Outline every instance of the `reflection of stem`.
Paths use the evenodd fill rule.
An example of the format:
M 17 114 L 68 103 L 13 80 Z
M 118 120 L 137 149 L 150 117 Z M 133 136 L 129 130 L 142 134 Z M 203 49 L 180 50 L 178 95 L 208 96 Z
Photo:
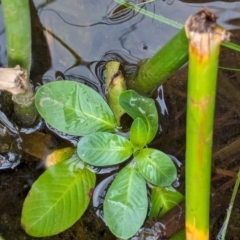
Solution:
M 212 148 L 212 140 L 215 100 L 219 51 L 221 42 L 229 38 L 229 33 L 216 25 L 217 16 L 207 9 L 203 9 L 196 14 L 189 17 L 185 24 L 186 34 L 189 39 L 189 69 L 188 84 L 187 107 L 187 127 L 186 136 L 187 140 L 186 145 L 186 239 L 206 240 L 209 239 L 209 213 L 210 191 L 211 170 Z
M 50 29 L 43 27 L 43 29 L 47 32 L 45 33 L 50 35 L 57 41 L 66 49 L 73 55 L 76 60 L 73 66 L 69 67 L 72 68 L 76 66 L 79 66 L 81 64 L 82 60 L 80 56 L 70 47 L 60 38 L 51 31 Z
M 137 5 L 130 4 L 129 2 L 122 0 L 113 0 L 116 2 L 124 6 L 147 16 L 154 19 L 164 23 L 166 24 L 174 27 L 180 29 L 184 26 L 183 25 L 172 20 L 159 15 L 156 15 L 151 12 L 146 10 L 142 8 L 137 6 Z M 144 4 L 146 3 L 145 1 Z
M 46 2 L 42 3 L 39 5 L 38 4 L 37 10 L 41 9 L 57 1 L 55 0 L 47 0 Z

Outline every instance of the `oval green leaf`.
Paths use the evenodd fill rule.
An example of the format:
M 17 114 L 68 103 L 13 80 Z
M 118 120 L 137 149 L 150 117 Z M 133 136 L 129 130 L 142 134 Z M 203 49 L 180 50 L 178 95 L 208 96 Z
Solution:
M 127 239 L 134 235 L 139 229 L 143 223 L 146 217 L 148 204 L 146 185 L 144 178 L 140 175 L 136 169 L 127 166 L 121 170 L 117 176 L 114 180 L 107 193 L 104 202 L 104 216 L 106 223 L 110 229 L 113 234 L 119 238 L 123 239 Z
M 82 138 L 79 142 L 77 146 L 77 152 L 80 158 L 85 162 L 95 166 L 106 166 L 111 165 L 118 164 L 126 160 L 132 155 L 133 151 L 133 147 L 130 141 L 124 137 L 115 134 L 109 133 L 97 132 L 99 133 L 94 133 L 86 136 Z
M 35 104 L 38 111 L 45 121 L 58 130 L 71 135 L 80 136 L 84 136 L 91 133 L 99 131 L 113 132 L 115 127 L 115 120 L 112 112 L 108 105 L 101 96 L 97 92 L 85 85 L 74 81 L 56 81 L 44 85 L 39 88 L 35 96 Z
M 78 158 L 74 157 L 73 158 L 55 165 L 46 170 L 37 180 L 33 185 L 25 200 L 22 211 L 21 223 L 26 232 L 30 235 L 36 237 L 41 237 L 54 235 L 60 233 L 74 224 L 82 215 L 88 206 L 91 196 L 92 189 L 95 187 L 95 181 L 96 179 L 95 174 L 86 168 L 84 168 L 84 164 Z
M 164 153 L 158 150 L 147 148 L 146 148 L 141 151 L 139 155 L 136 156 L 137 164 L 139 170 L 146 180 L 155 185 L 160 186 L 170 186 L 176 179 L 177 175 L 177 171 L 175 166 L 170 157 Z
M 134 147 L 141 149 L 142 148 L 146 145 L 147 139 L 147 134 L 148 134 L 146 126 L 144 122 L 141 118 L 136 118 L 132 124 L 131 126 L 130 133 L 130 140 Z
M 149 217 L 151 218 L 156 217 L 160 217 L 164 216 L 167 212 L 177 205 L 182 201 L 183 201 L 184 197 L 181 193 L 175 190 L 174 188 L 170 187 L 156 187 L 156 186 L 151 189 L 151 207 Z
M 120 105 L 126 112 L 129 115 L 134 119 L 138 118 L 137 117 L 141 118 L 144 122 L 147 128 L 147 134 L 146 143 L 148 143 L 152 141 L 156 134 L 158 129 L 158 114 L 156 106 L 154 100 L 150 98 L 144 97 L 132 90 L 127 90 L 120 95 L 119 99 L 119 103 Z

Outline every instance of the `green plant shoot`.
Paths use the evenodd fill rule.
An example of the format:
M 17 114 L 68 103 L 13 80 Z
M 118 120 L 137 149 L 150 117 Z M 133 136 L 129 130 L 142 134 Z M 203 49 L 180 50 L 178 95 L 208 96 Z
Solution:
M 100 95 L 85 85 L 72 81 L 56 81 L 45 85 L 38 89 L 36 96 L 36 107 L 43 118 L 51 125 L 59 130 L 72 135 L 83 136 L 78 143 L 77 148 L 78 159 L 76 156 L 50 167 L 34 184 L 24 203 L 22 214 L 22 224 L 28 234 L 38 237 L 54 235 L 71 226 L 83 213 L 89 203 L 90 193 L 95 184 L 95 174 L 90 171 L 87 164 L 104 167 L 110 165 L 116 165 L 128 160 L 129 162 L 118 174 L 111 185 L 104 201 L 104 214 L 106 222 L 113 234 L 120 238 L 128 238 L 134 235 L 143 223 L 147 215 L 148 205 L 146 183 L 149 182 L 160 187 L 170 186 L 175 180 L 177 176 L 176 167 L 170 158 L 159 150 L 147 148 L 146 145 L 152 141 L 157 133 L 158 127 L 158 116 L 157 109 L 153 100 L 142 96 L 131 90 L 127 90 L 120 95 L 119 100 L 120 107 L 134 119 L 130 129 L 130 140 L 118 134 L 114 133 L 116 124 L 112 111 Z M 74 195 L 74 199 L 78 199 L 77 203 L 71 203 Z M 68 208 L 62 205 L 72 206 L 73 212 Z M 44 198 L 40 198 L 39 194 L 43 194 Z M 64 221 L 60 220 L 64 215 Z M 34 210 L 36 214 L 32 216 Z M 52 223 L 47 226 L 47 222 Z
M 189 73 L 188 84 L 187 107 L 187 115 L 186 170 L 186 238 L 190 240 L 194 239 L 199 240 L 209 239 L 209 212 L 211 173 L 212 145 L 213 128 L 216 88 L 219 50 L 221 42 L 229 38 L 229 33 L 216 25 L 216 15 L 207 9 L 204 9 L 194 15 L 190 16 L 185 25 L 187 35 L 189 39 Z

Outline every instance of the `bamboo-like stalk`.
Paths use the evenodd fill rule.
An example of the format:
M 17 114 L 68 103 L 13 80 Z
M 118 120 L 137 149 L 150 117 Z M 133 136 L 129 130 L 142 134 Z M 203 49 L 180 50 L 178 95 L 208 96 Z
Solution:
M 150 95 L 155 89 L 161 85 L 182 66 L 188 61 L 188 40 L 186 36 L 184 28 L 183 28 L 165 45 L 156 53 L 149 59 L 140 65 L 137 75 L 133 75 L 128 79 L 127 83 L 128 87 L 135 90 L 144 95 Z
M 190 240 L 200 240 L 209 239 L 209 213 L 210 191 L 211 164 L 212 154 L 212 144 L 213 126 L 215 102 L 217 75 L 219 50 L 221 42 L 228 39 L 230 34 L 216 25 L 217 16 L 206 8 L 196 14 L 189 17 L 185 25 L 186 33 L 189 40 L 189 65 L 188 88 L 187 104 L 186 157 L 186 238 Z
M 17 65 L 19 65 L 29 73 L 31 64 L 31 24 L 29 8 L 29 2 L 26 0 L 2 0 L 2 4 L 6 31 L 7 47 L 8 67 L 14 67 Z
M 29 1 L 25 0 L 2 0 L 2 4 L 6 33 L 7 44 L 8 66 L 10 68 L 19 66 L 24 70 L 26 74 L 22 75 L 19 79 L 18 83 L 15 87 L 14 85 L 15 91 L 14 93 L 10 91 L 13 95 L 14 108 L 16 121 L 21 125 L 28 126 L 32 124 L 35 120 L 37 116 L 37 112 L 35 108 L 33 96 L 34 96 L 31 86 L 29 82 L 29 76 L 31 64 L 31 25 L 29 5 Z M 9 79 L 5 79 L 6 83 Z

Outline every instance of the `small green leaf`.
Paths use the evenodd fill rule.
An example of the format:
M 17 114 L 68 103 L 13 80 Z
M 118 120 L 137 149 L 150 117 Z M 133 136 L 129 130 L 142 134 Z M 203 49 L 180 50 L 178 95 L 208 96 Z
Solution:
M 130 141 L 132 142 L 133 146 L 140 149 L 144 147 L 146 145 L 147 139 L 147 130 L 146 126 L 144 122 L 141 118 L 136 118 L 132 124 L 131 126 L 130 133 Z
M 41 237 L 54 235 L 60 233 L 74 224 L 82 215 L 88 206 L 89 204 L 92 190 L 95 186 L 95 181 L 96 179 L 95 174 L 86 168 L 84 168 L 84 164 L 75 156 L 68 160 L 55 165 L 46 170 L 36 181 L 33 185 L 25 200 L 22 211 L 21 223 L 26 232 L 30 235 L 36 237 Z
M 160 186 L 170 186 L 176 179 L 177 175 L 177 171 L 175 166 L 171 159 L 164 153 L 158 150 L 147 148 L 146 148 L 141 151 L 139 155 L 136 156 L 137 163 L 139 170 L 146 180 L 155 185 Z
M 81 139 L 78 144 L 77 148 L 77 152 L 80 158 L 84 161 L 92 165 L 97 166 L 106 166 L 111 165 L 118 164 L 124 161 L 130 157 L 133 153 L 133 146 L 129 140 L 121 136 L 115 134 L 99 132 L 100 133 L 94 133 L 86 136 Z
M 137 117 L 141 118 L 144 122 L 147 128 L 147 134 L 146 143 L 148 143 L 152 141 L 156 134 L 158 129 L 158 114 L 156 106 L 154 100 L 150 98 L 144 97 L 131 90 L 127 90 L 120 95 L 119 99 L 119 103 L 120 105 L 126 112 L 129 115 L 134 119 L 138 118 Z
M 184 196 L 179 192 L 174 189 L 175 188 L 169 187 L 153 187 L 151 190 L 151 208 L 149 216 L 150 218 L 157 217 L 161 217 L 164 215 L 170 210 L 181 202 L 184 198 Z
M 48 123 L 53 127 L 67 134 L 78 136 L 84 136 L 91 133 L 99 131 L 113 132 L 115 127 L 115 121 L 113 113 L 107 104 L 97 92 L 81 83 L 70 81 L 56 81 L 44 85 L 39 88 L 35 96 L 35 102 L 37 110 L 47 123 Z
M 127 166 L 121 170 L 117 176 L 114 180 L 107 193 L 104 202 L 104 216 L 106 223 L 114 235 L 122 239 L 127 239 L 134 235 L 139 229 L 143 223 L 146 217 L 148 204 L 146 185 L 144 178 L 140 175 L 136 169 Z

